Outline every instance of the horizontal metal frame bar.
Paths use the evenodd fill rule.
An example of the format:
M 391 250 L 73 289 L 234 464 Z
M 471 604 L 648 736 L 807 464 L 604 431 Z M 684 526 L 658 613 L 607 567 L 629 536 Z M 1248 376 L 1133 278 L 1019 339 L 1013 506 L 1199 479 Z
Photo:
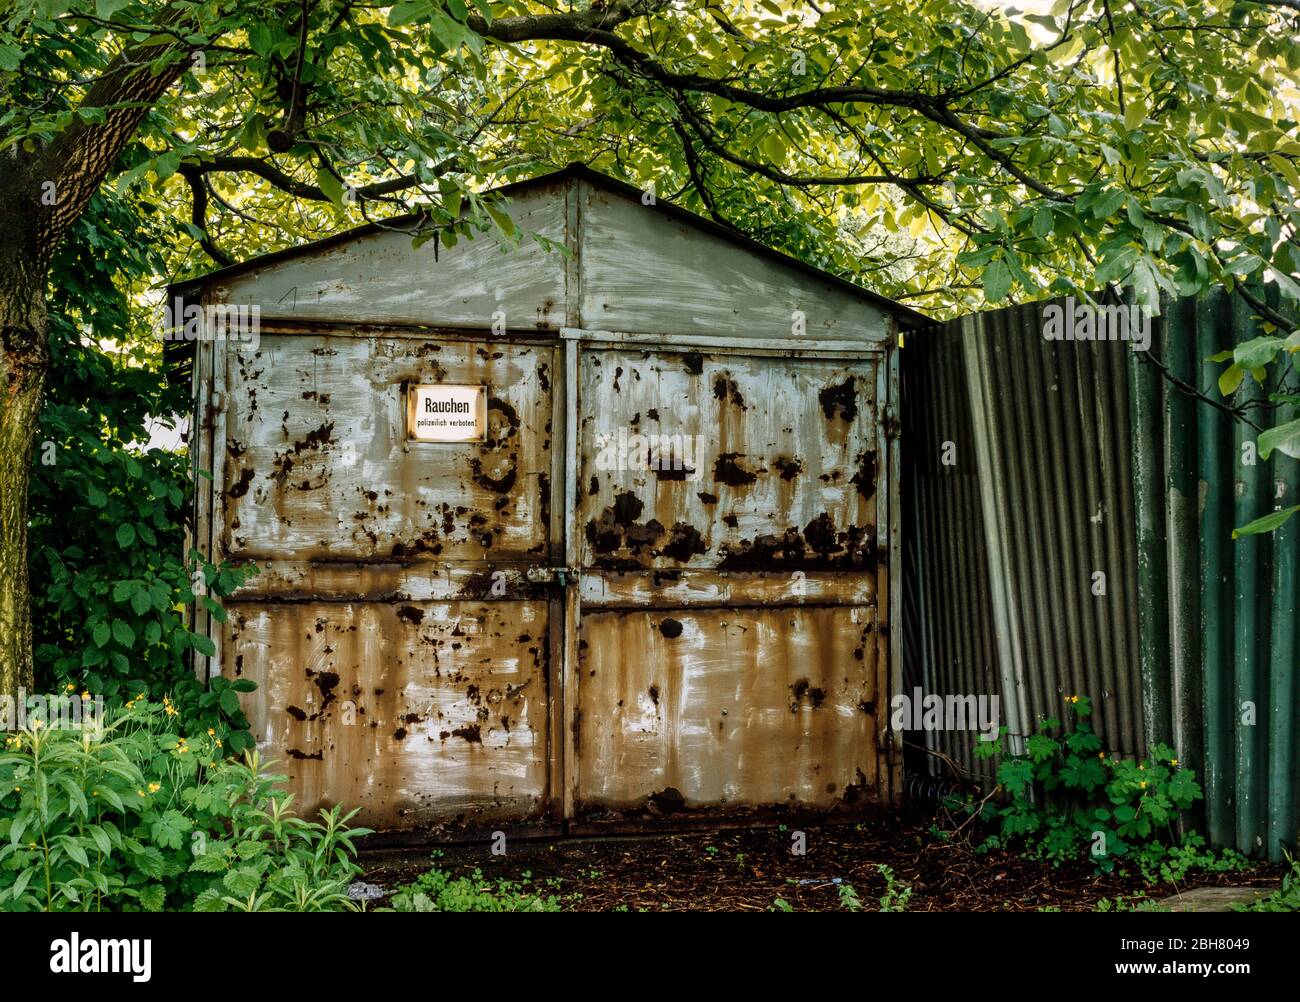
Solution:
M 619 332 L 563 327 L 559 330 L 561 338 L 603 347 L 644 347 L 671 351 L 689 348 L 724 350 L 755 355 L 771 355 L 807 357 L 828 356 L 859 357 L 874 357 L 884 355 L 889 346 L 888 340 L 868 341 L 826 340 L 813 338 L 746 338 L 694 335 L 672 335 Z

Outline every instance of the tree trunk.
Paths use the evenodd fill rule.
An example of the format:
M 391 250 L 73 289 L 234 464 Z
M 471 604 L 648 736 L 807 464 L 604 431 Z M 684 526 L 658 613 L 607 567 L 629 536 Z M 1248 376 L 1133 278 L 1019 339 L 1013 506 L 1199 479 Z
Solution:
M 46 308 L 44 297 L 44 276 L 31 273 L 36 262 L 0 253 L 0 695 L 16 695 L 20 686 L 30 692 L 33 687 L 32 625 L 27 560 L 28 493 L 33 447 L 49 363 Z
M 54 253 L 150 110 L 189 65 L 189 44 L 176 40 L 193 27 L 191 7 L 175 7 L 161 16 L 159 24 L 174 29 L 157 40 L 133 46 L 115 58 L 85 93 L 80 107 L 103 109 L 101 116 L 75 116 L 48 146 L 24 152 L 16 145 L 10 147 L 11 161 L 0 169 L 0 697 L 33 686 L 32 630 L 27 561 L 27 504 L 33 446 L 49 363 L 48 316 L 45 295 L 47 273 Z

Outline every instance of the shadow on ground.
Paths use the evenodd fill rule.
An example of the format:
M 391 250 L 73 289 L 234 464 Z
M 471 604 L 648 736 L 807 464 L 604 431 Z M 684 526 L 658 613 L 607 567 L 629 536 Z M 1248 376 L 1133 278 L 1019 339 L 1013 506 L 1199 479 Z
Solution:
M 566 898 L 566 907 L 576 910 L 628 910 L 767 911 L 779 897 L 795 910 L 843 910 L 840 886 L 850 884 L 866 910 L 877 910 L 887 884 L 877 865 L 891 866 L 897 880 L 913 888 L 907 911 L 1092 911 L 1101 900 L 1145 894 L 1155 898 L 1198 887 L 1277 887 L 1283 868 L 1265 864 L 1243 873 L 1191 874 L 1183 885 L 1146 886 L 1138 876 L 1097 875 L 1087 862 L 1054 866 L 1003 852 L 982 854 L 931 835 L 932 816 L 915 813 L 891 813 L 846 823 L 801 827 L 806 837 L 806 854 L 792 853 L 794 829 L 773 827 L 652 836 L 510 841 L 505 855 L 492 855 L 488 844 L 440 847 L 439 867 L 466 877 L 477 867 L 486 877 L 520 880 L 528 873 L 535 883 L 557 877 L 560 882 L 551 892 Z M 430 866 L 429 850 L 379 850 L 362 856 L 367 880 L 389 891 Z

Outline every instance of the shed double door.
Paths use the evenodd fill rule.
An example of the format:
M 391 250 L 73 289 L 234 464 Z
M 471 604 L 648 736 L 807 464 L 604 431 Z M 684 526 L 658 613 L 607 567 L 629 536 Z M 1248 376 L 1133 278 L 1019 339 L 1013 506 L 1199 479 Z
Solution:
M 737 347 L 698 351 L 610 343 L 575 331 L 564 341 L 388 331 L 286 329 L 264 333 L 256 352 L 211 354 L 224 399 L 212 424 L 213 550 L 222 559 L 256 562 L 261 573 L 231 598 L 217 660 L 223 674 L 259 683 L 243 700 L 264 757 L 276 759 L 306 813 L 333 802 L 362 807 L 364 824 L 383 829 L 561 827 L 742 815 L 780 806 L 828 810 L 892 796 L 900 757 L 887 724 L 889 695 L 888 592 L 888 442 L 880 416 L 889 394 L 884 353 L 830 356 Z M 408 442 L 405 393 L 421 382 L 487 386 L 489 427 L 482 443 Z

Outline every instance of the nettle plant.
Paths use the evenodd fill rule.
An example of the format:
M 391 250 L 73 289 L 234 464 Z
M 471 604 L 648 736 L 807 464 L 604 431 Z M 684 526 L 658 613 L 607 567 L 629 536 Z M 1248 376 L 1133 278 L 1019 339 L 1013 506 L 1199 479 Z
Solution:
M 169 697 L 156 704 L 140 697 L 75 729 L 44 726 L 38 718 L 0 742 L 0 911 L 276 911 L 354 910 L 347 888 L 359 873 L 353 840 L 369 830 L 348 827 L 352 816 L 335 807 L 313 822 L 294 815 L 291 796 L 276 787 L 279 777 L 266 774 L 256 753 L 246 753 L 242 761 L 223 757 L 227 750 L 214 730 L 187 734 L 177 726 L 181 715 Z
M 1110 872 L 1122 860 L 1132 860 L 1148 878 L 1178 879 L 1193 864 L 1213 865 L 1215 858 L 1199 852 L 1204 841 L 1194 834 L 1179 841 L 1172 830 L 1179 814 L 1204 795 L 1191 770 L 1181 767 L 1173 749 L 1163 744 L 1154 745 L 1145 759 L 1125 759 L 1107 756 L 1090 722 L 1092 704 L 1086 696 L 1068 696 L 1066 702 L 1070 718 L 1068 728 L 1058 719 L 1043 719 L 1039 731 L 1027 738 L 1023 755 L 1010 753 L 1005 727 L 1000 741 L 976 743 L 976 754 L 982 758 L 998 758 L 996 781 L 1007 797 L 1003 803 L 986 802 L 972 808 L 999 830 L 988 847 L 1020 842 L 1034 855 L 1057 861 L 1089 857 L 1100 871 Z

